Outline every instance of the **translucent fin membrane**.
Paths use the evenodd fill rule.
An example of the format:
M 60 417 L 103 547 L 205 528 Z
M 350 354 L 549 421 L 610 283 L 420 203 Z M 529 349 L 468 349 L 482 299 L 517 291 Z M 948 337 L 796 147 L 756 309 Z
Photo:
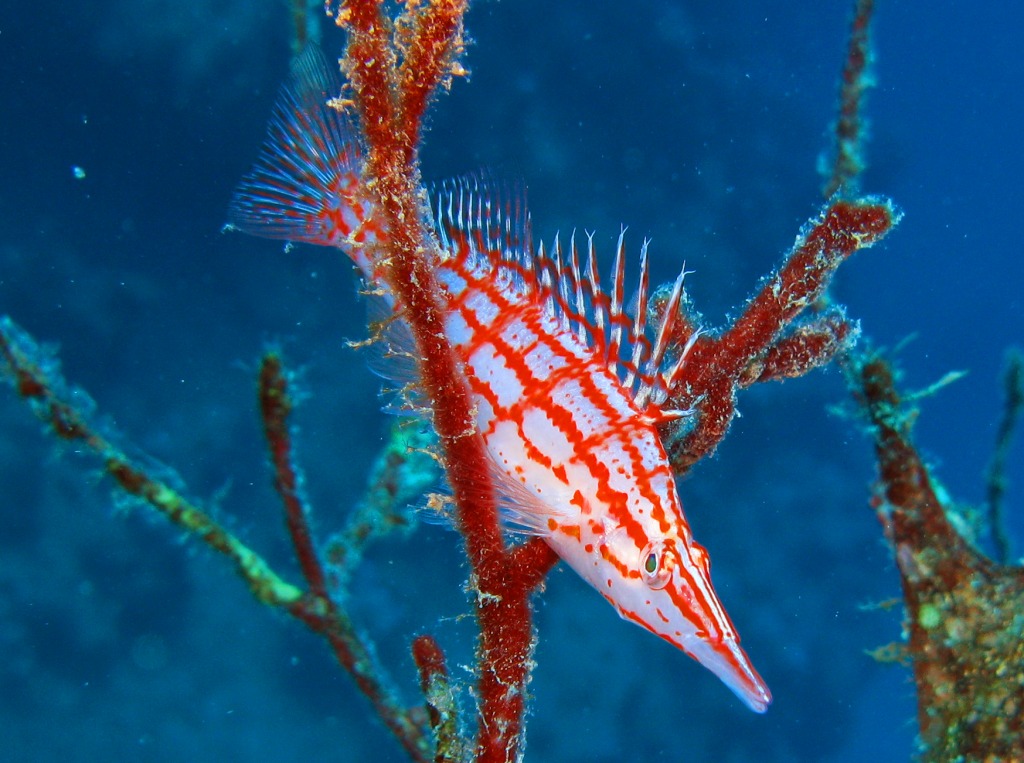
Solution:
M 253 169 L 243 178 L 235 192 L 229 212 L 229 225 L 251 235 L 324 245 L 332 244 L 334 233 L 330 221 L 339 214 L 343 190 L 353 188 L 357 182 L 361 151 L 355 130 L 346 116 L 327 104 L 341 93 L 342 83 L 337 67 L 330 67 L 317 47 L 309 47 L 295 60 L 289 81 L 282 88 L 269 124 L 265 143 Z

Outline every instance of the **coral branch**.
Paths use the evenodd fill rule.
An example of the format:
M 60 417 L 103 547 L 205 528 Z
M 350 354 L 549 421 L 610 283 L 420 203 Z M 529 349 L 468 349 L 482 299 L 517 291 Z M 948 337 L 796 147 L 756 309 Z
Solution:
M 389 142 L 395 122 L 394 81 L 397 55 L 391 46 L 389 32 L 391 24 L 376 1 L 344 2 L 336 14 L 336 22 L 349 33 L 346 55 L 342 62 L 343 70 L 351 84 L 357 108 L 361 118 L 361 126 L 371 146 Z
M 1024 357 L 1019 350 L 1011 350 L 1007 355 L 1004 377 L 1005 401 L 1003 415 L 997 431 L 995 452 L 987 470 L 986 493 L 987 526 L 995 548 L 995 557 L 998 562 L 1005 564 L 1011 560 L 1010 540 L 1005 531 L 1003 519 L 1003 505 L 1007 482 L 1005 474 L 1005 463 L 1018 421 L 1024 408 Z
M 750 301 L 737 321 L 720 336 L 699 338 L 688 357 L 668 402 L 674 408 L 695 411 L 695 416 L 662 426 L 674 468 L 681 474 L 714 450 L 725 434 L 735 411 L 736 388 L 760 379 L 801 375 L 831 357 L 842 343 L 841 338 L 849 335 L 849 327 L 839 328 L 835 316 L 792 335 L 783 334 L 801 313 L 822 296 L 838 266 L 854 252 L 878 242 L 899 220 L 899 214 L 888 201 L 869 198 L 855 201 L 836 199 L 803 231 L 783 265 Z
M 358 635 L 353 623 L 327 590 L 324 568 L 315 546 L 309 524 L 310 511 L 300 496 L 298 471 L 292 460 L 292 444 L 288 418 L 292 407 L 287 378 L 280 356 L 269 352 L 261 363 L 258 386 L 260 409 L 272 461 L 276 487 L 284 505 L 286 522 L 299 564 L 310 588 L 310 597 L 315 603 L 315 607 L 292 613 L 309 627 L 326 638 L 340 664 L 347 669 L 382 719 L 414 760 L 423 760 L 430 749 L 423 729 L 400 706 L 382 680 L 383 671 L 374 661 L 371 651 Z
M 415 148 L 419 139 L 419 124 L 430 98 L 439 85 L 447 83 L 453 73 L 462 73 L 462 68 L 454 63 L 463 50 L 462 18 L 469 4 L 464 0 L 434 0 L 418 11 L 411 20 L 413 26 L 403 51 L 404 57 L 400 73 L 398 126 L 406 131 L 406 145 Z
M 455 503 L 457 525 L 463 535 L 470 564 L 480 632 L 477 761 L 512 761 L 518 759 L 533 636 L 529 596 L 553 562 L 552 551 L 511 556 L 505 549 L 482 439 L 475 430 L 475 411 L 458 359 L 445 336 L 442 303 L 432 268 L 439 255 L 434 237 L 426 230 L 417 153 L 423 113 L 433 92 L 452 70 L 454 57 L 462 47 L 461 31 L 466 2 L 451 0 L 407 4 L 407 11 L 392 24 L 374 0 L 350 0 L 342 4 L 336 20 L 350 32 L 343 69 L 349 75 L 366 140 L 364 182 L 388 237 L 375 261 L 415 338 L 419 358 L 420 383 L 429 400 Z
M 508 565 L 511 570 L 517 573 L 521 587 L 528 591 L 532 590 L 541 585 L 545 576 L 558 561 L 558 557 L 546 543 L 541 538 L 532 538 L 508 551 Z
M 348 579 L 359 563 L 369 543 L 394 532 L 407 532 L 415 527 L 414 510 L 410 504 L 420 501 L 425 492 L 440 479 L 439 470 L 432 454 L 427 450 L 437 445 L 433 434 L 403 420 L 393 424 L 388 442 L 378 457 L 371 471 L 368 488 L 363 499 L 348 518 L 344 530 L 329 538 L 325 546 L 324 556 L 329 566 L 329 584 L 335 596 L 346 596 Z
M 67 393 L 55 360 L 48 357 L 32 338 L 6 317 L 0 320 L 0 356 L 4 363 L 4 372 L 20 396 L 30 404 L 37 417 L 61 440 L 74 443 L 102 461 L 105 471 L 125 493 L 143 500 L 176 525 L 201 539 L 209 547 L 228 558 L 258 600 L 267 605 L 287 609 L 298 606 L 302 599 L 302 592 L 276 575 L 262 559 L 205 512 L 187 500 L 169 484 L 151 477 L 108 439 L 96 430 L 82 411 L 63 399 L 63 395 L 81 397 L 81 393 Z
M 856 0 L 848 46 L 848 50 L 840 87 L 840 107 L 834 130 L 836 139 L 830 173 L 823 190 L 826 198 L 830 198 L 839 191 L 844 195 L 856 195 L 860 175 L 864 167 L 863 147 L 866 128 L 862 117 L 866 90 L 874 84 L 869 71 L 872 58 L 870 39 L 870 28 L 874 5 L 873 0 Z
M 431 726 L 435 733 L 436 745 L 436 763 L 461 763 L 466 760 L 466 752 L 459 732 L 458 709 L 445 658 L 441 648 L 432 637 L 424 635 L 414 639 L 412 646 L 413 658 L 419 670 L 421 689 L 427 701 Z
M 314 545 L 308 522 L 309 510 L 299 494 L 299 476 L 293 461 L 291 434 L 288 427 L 288 419 L 292 405 L 280 356 L 275 353 L 267 353 L 261 363 L 258 386 L 258 395 L 262 420 L 273 466 L 275 486 L 284 504 L 286 522 L 301 569 L 313 595 L 327 599 L 327 594 L 324 571 Z
M 762 360 L 748 365 L 740 379 L 740 385 L 746 387 L 754 383 L 801 376 L 811 369 L 830 362 L 841 349 L 849 345 L 856 337 L 856 329 L 840 312 L 831 312 L 817 317 L 813 322 L 798 326 L 767 351 Z
M 417 763 L 426 763 L 430 760 L 432 747 L 428 731 L 423 728 L 415 714 L 402 706 L 384 680 L 385 671 L 377 661 L 373 651 L 363 639 L 346 613 L 331 600 L 316 600 L 317 606 L 304 608 L 290 613 L 328 641 L 338 661 L 352 676 L 358 688 L 370 701 L 376 713 L 395 736 L 410 758 Z
M 874 506 L 891 542 L 901 576 L 907 618 L 908 644 L 918 691 L 918 714 L 924 761 L 977 760 L 1018 760 L 1024 758 L 1024 630 L 1019 613 L 1024 611 L 1024 568 L 996 565 L 972 548 L 958 533 L 948 518 L 955 510 L 919 456 L 909 436 L 916 412 L 907 409 L 896 387 L 892 367 L 879 354 L 851 358 L 847 370 L 852 392 L 871 425 L 880 478 Z
M 923 761 L 1021 760 L 1024 756 L 1024 632 L 1019 612 L 1024 611 L 1024 568 L 995 564 L 970 545 L 955 528 L 966 524 L 911 442 L 911 427 L 918 413 L 907 405 L 910 400 L 897 390 L 893 368 L 881 354 L 869 350 L 848 356 L 843 364 L 854 399 L 871 425 L 879 476 L 873 505 L 893 548 L 902 583 L 908 642 L 896 655 L 910 658 L 917 687 L 919 724 Z M 857 0 L 842 88 L 834 164 L 825 194 L 851 194 L 862 170 L 863 126 L 861 122 L 864 90 L 871 83 L 865 73 L 870 57 L 868 34 L 872 8 L 872 0 Z M 990 473 L 989 488 L 1001 482 L 1002 460 L 1021 401 L 1020 361 L 1010 361 L 1007 374 L 1007 407 Z M 990 521 L 998 550 L 1005 561 L 1008 552 L 996 533 L 1001 492 L 990 493 Z
M 720 340 L 722 353 L 732 368 L 736 368 L 758 354 L 771 343 L 783 328 L 823 293 L 836 269 L 849 256 L 859 249 L 871 246 L 882 238 L 898 220 L 899 216 L 888 201 L 866 200 L 858 202 L 836 201 L 800 236 L 784 265 L 751 301 L 741 316 Z

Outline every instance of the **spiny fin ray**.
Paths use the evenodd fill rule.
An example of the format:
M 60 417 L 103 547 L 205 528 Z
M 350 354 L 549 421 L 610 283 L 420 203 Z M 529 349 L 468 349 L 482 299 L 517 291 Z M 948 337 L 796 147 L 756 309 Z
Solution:
M 656 418 L 663 416 L 657 409 L 669 393 L 699 332 L 691 330 L 682 312 L 686 270 L 681 271 L 664 306 L 653 321 L 654 341 L 648 335 L 650 306 L 648 241 L 642 242 L 638 283 L 631 311 L 626 309 L 626 263 L 625 228 L 619 233 L 609 292 L 603 290 L 598 273 L 593 235 L 588 232 L 586 266 L 582 269 L 574 231 L 571 236 L 568 251 L 564 251 L 557 235 L 549 248 L 542 244 L 533 251 L 525 188 L 521 183 L 502 183 L 481 172 L 447 181 L 432 188 L 431 199 L 435 228 L 443 249 L 474 264 L 492 268 L 497 279 L 513 281 L 529 295 L 537 296 L 553 318 L 583 344 L 593 350 L 629 391 L 640 410 Z M 681 337 L 685 346 L 677 346 Z

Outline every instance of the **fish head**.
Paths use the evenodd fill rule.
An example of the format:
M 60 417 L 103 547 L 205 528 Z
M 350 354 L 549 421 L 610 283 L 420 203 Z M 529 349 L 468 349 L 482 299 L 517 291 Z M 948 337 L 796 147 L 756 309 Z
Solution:
M 739 636 L 711 584 L 709 556 L 703 547 L 681 534 L 651 537 L 638 551 L 635 542 L 630 542 L 634 558 L 619 556 L 620 561 L 635 564 L 609 598 L 622 617 L 638 624 L 677 647 L 711 671 L 749 707 L 757 713 L 764 713 L 771 701 L 770 691 L 739 644 Z

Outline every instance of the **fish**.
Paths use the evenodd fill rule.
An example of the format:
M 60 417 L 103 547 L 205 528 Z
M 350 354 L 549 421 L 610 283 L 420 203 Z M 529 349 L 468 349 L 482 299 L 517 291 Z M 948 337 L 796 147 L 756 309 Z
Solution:
M 461 362 L 476 411 L 475 428 L 484 441 L 508 530 L 542 537 L 558 556 L 606 599 L 623 618 L 662 638 L 708 668 L 754 712 L 764 713 L 772 700 L 770 691 L 740 644 L 740 637 L 712 585 L 708 552 L 693 538 L 656 425 L 688 414 L 665 406 L 698 332 L 678 347 L 685 268 L 656 301 L 649 294 L 648 241 L 640 250 L 640 273 L 632 311 L 625 308 L 625 230 L 620 231 L 609 289 L 601 285 L 593 237 L 534 249 L 523 187 L 479 173 L 438 184 L 431 189 L 429 222 L 437 242 L 430 250 L 443 304 L 446 336 Z M 249 234 L 340 249 L 354 262 L 373 291 L 382 295 L 398 327 L 402 312 L 381 276 L 380 256 L 389 235 L 361 178 L 363 152 L 356 127 L 333 100 L 342 90 L 341 78 L 314 48 L 298 57 L 277 101 L 258 160 L 236 189 L 229 211 L 229 227 Z M 392 355 L 407 355 L 416 349 L 408 346 Z

